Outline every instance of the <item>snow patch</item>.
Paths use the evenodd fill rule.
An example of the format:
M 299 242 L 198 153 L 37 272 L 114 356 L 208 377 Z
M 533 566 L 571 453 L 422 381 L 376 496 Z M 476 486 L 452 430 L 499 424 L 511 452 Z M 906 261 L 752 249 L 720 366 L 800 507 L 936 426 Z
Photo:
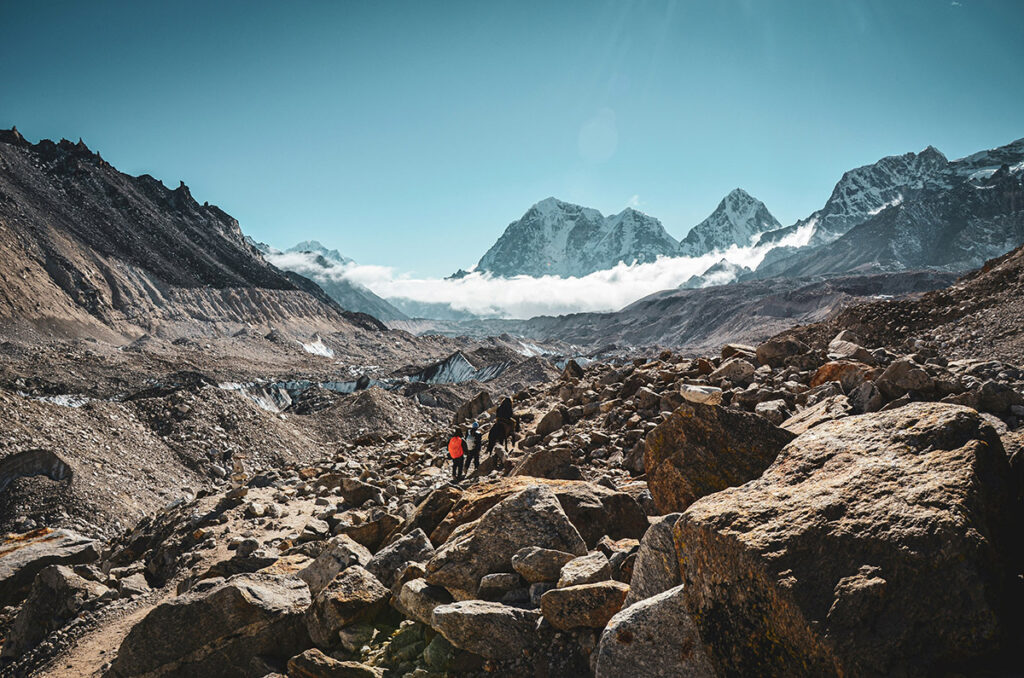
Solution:
M 326 346 L 317 334 L 312 342 L 308 343 L 301 343 L 305 351 L 311 354 L 329 358 L 333 358 L 334 354 L 333 350 Z

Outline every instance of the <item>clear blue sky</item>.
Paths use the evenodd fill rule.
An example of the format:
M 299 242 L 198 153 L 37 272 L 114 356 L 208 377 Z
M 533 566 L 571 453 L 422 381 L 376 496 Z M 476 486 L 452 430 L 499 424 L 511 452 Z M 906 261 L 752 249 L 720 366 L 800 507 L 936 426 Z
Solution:
M 197 199 L 214 202 L 239 219 L 246 233 L 279 246 L 316 238 L 363 263 L 390 265 L 424 275 L 442 275 L 473 264 L 508 224 L 535 202 L 550 195 L 616 213 L 633 200 L 679 238 L 736 185 L 761 198 L 785 225 L 821 206 L 844 169 L 933 144 L 952 158 L 1024 137 L 1024 2 L 974 0 L 745 2 L 426 2 L 56 2 L 6 0 L 0 13 L 0 126 L 16 125 L 29 138 L 82 138 L 125 173 L 151 173 L 172 187 L 184 179 Z

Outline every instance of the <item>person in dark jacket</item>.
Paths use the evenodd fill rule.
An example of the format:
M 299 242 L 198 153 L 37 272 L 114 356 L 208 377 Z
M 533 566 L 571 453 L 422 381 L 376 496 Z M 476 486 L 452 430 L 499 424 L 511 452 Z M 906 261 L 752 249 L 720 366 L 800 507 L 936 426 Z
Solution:
M 499 421 L 503 419 L 509 420 L 513 419 L 514 414 L 512 401 L 510 397 L 505 397 L 497 408 L 496 417 Z
M 460 431 L 456 428 L 448 443 L 448 454 L 452 461 L 453 481 L 460 481 L 464 476 L 464 466 L 465 444 Z
M 479 431 L 479 427 L 478 423 L 474 422 L 464 440 L 465 458 L 464 471 L 468 474 L 471 470 L 471 464 L 475 468 L 479 468 L 479 458 L 482 445 L 482 436 Z

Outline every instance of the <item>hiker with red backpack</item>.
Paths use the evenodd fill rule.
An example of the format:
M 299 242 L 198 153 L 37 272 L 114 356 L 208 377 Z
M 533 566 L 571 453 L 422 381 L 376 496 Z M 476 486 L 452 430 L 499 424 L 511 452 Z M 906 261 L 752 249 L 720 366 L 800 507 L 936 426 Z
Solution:
M 459 430 L 455 429 L 454 434 L 450 439 L 448 443 L 448 454 L 452 462 L 453 481 L 457 482 L 464 477 L 464 470 L 463 466 L 464 462 L 465 446 L 464 442 Z

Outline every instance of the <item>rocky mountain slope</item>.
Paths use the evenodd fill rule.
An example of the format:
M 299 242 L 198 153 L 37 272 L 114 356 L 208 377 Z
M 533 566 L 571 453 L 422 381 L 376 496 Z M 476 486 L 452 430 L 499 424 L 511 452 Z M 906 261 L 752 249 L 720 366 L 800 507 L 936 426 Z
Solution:
M 177 331 L 193 322 L 234 326 L 300 323 L 311 330 L 351 326 L 341 309 L 311 282 L 283 272 L 268 264 L 244 239 L 236 221 L 214 205 L 196 203 L 184 183 L 172 191 L 148 175 L 133 177 L 120 173 L 82 143 L 41 141 L 33 146 L 14 130 L 0 131 L 0 309 L 8 331 L 15 325 L 62 332 L 70 335 Z
M 1004 254 L 1024 239 L 1024 139 L 951 162 L 931 146 L 921 153 L 885 158 L 875 164 L 850 171 L 840 180 L 824 208 L 791 227 L 763 235 L 762 242 L 772 241 L 801 228 L 815 228 L 808 247 L 767 258 L 756 272 L 761 277 L 853 272 L 865 270 L 900 270 L 925 267 L 962 272 L 979 266 L 987 259 Z
M 596 210 L 566 203 L 554 198 L 548 198 L 534 205 L 518 220 L 510 224 L 500 238 L 480 259 L 476 270 L 500 276 L 531 275 L 582 276 L 596 271 L 614 267 L 620 262 L 628 263 L 653 261 L 659 256 L 672 256 L 678 246 L 658 220 L 630 208 L 618 214 L 606 217 Z
M 693 227 L 680 243 L 678 255 L 696 257 L 715 251 L 723 251 L 734 245 L 742 247 L 754 244 L 763 233 L 780 229 L 781 225 L 761 201 L 757 200 L 741 189 L 737 188 L 730 192 L 719 204 L 711 215 L 699 224 Z
M 345 267 L 356 262 L 338 253 L 336 249 L 330 250 L 316 241 L 303 241 L 283 252 L 263 243 L 253 243 L 267 261 L 283 270 L 292 272 L 314 281 L 329 297 L 346 310 L 367 314 L 382 321 L 403 320 L 409 317 L 392 304 L 367 288 L 352 281 L 345 277 Z

